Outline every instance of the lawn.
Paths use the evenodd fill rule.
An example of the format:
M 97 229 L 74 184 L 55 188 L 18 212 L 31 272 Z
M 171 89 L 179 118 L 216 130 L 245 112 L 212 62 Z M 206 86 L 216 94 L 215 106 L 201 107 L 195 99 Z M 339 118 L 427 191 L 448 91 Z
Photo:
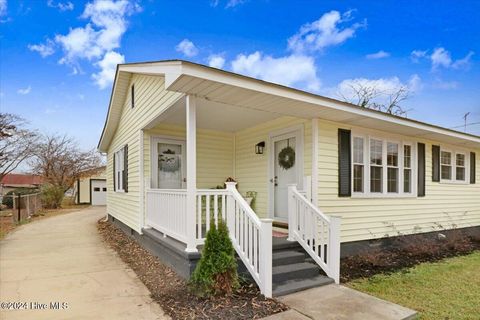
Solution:
M 349 282 L 347 286 L 372 295 L 413 309 L 419 312 L 419 319 L 480 319 L 480 250 L 468 255 L 450 258 L 434 263 L 422 263 L 415 267 L 387 275 L 383 274 L 373 276 L 367 279 L 359 279 Z

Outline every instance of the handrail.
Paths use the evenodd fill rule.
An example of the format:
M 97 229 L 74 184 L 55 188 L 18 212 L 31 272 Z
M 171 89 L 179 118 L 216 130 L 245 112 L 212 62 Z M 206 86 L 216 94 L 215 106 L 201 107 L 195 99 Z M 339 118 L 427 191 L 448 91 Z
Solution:
M 297 241 L 311 257 L 325 272 L 330 277 L 338 284 L 340 276 L 340 217 L 326 215 L 322 212 L 304 196 L 297 190 L 296 185 L 288 185 L 288 201 L 289 233 L 288 240 L 293 241 Z

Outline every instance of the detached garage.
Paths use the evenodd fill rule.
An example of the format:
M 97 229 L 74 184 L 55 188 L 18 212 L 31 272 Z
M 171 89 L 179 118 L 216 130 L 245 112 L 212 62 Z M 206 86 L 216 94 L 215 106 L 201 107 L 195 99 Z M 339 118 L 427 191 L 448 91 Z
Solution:
M 99 174 L 81 179 L 77 180 L 76 187 L 76 203 L 79 204 L 104 205 L 106 205 L 106 198 L 107 192 L 105 170 L 102 170 Z

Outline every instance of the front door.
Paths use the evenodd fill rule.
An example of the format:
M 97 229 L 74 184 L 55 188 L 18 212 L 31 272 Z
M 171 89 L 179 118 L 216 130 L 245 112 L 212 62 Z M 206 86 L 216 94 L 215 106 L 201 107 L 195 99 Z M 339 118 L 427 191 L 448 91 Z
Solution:
M 287 222 L 288 220 L 288 185 L 295 183 L 300 186 L 301 175 L 299 169 L 303 160 L 300 158 L 298 134 L 292 133 L 277 136 L 272 138 L 273 154 L 274 152 L 273 163 L 273 193 L 271 193 L 273 197 L 273 216 L 275 220 Z
M 184 141 L 182 141 L 154 138 L 152 145 L 152 152 L 153 156 L 152 163 L 152 185 L 154 188 L 165 189 L 181 189 L 185 188 L 185 145 Z

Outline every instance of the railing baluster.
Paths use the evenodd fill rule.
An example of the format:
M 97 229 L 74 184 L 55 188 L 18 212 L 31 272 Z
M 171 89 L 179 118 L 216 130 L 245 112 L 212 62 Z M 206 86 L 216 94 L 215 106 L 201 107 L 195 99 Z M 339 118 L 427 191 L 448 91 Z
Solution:
M 202 208 L 201 195 L 197 194 L 197 233 L 197 239 L 201 239 L 203 238 L 202 233 Z
M 214 196 L 214 214 L 215 224 L 217 228 L 218 226 L 218 196 L 216 193 Z
M 206 226 L 206 231 L 207 233 L 210 229 L 210 197 L 207 193 L 205 196 L 205 208 Z

